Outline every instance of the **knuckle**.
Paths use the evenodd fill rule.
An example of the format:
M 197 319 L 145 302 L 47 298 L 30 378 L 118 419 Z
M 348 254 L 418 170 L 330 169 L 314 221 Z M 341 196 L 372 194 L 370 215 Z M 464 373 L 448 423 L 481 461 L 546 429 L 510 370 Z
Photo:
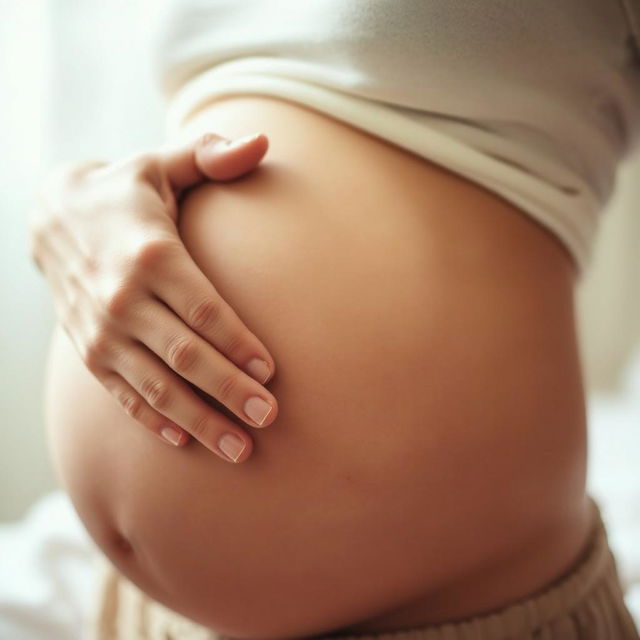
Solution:
M 175 242 L 165 238 L 154 238 L 145 241 L 136 247 L 132 260 L 133 266 L 139 270 L 144 271 L 152 270 L 168 259 L 175 249 Z
M 146 378 L 142 381 L 140 389 L 147 402 L 154 408 L 160 410 L 166 409 L 170 405 L 171 395 L 168 386 L 160 380 L 156 378 Z
M 75 264 L 75 261 L 70 261 L 69 265 L 68 282 L 70 286 L 69 305 L 73 308 L 77 308 L 77 301 L 79 297 L 78 292 L 82 291 L 82 279 Z
M 222 302 L 213 298 L 208 297 L 201 300 L 189 311 L 187 321 L 190 326 L 199 332 L 210 330 L 216 325 L 220 318 L 222 313 Z
M 94 254 L 84 253 L 76 255 L 73 263 L 76 267 L 76 271 L 84 276 L 88 274 L 97 274 L 100 269 L 100 263 L 98 257 Z
M 201 414 L 192 421 L 189 426 L 189 432 L 195 437 L 199 440 L 203 439 L 208 433 L 210 431 L 211 425 L 209 418 L 206 414 Z
M 134 181 L 145 181 L 155 177 L 158 169 L 158 160 L 155 154 L 151 152 L 146 151 L 137 153 L 129 158 L 126 165 L 129 174 Z
M 89 370 L 95 373 L 104 364 L 111 352 L 111 337 L 108 332 L 104 327 L 98 327 L 87 342 L 84 349 L 83 358 L 85 364 Z
M 126 414 L 135 420 L 141 420 L 143 413 L 143 403 L 140 398 L 124 391 L 122 391 L 117 396 L 118 401 L 123 408 Z
M 82 267 L 85 273 L 90 274 L 94 274 L 98 273 L 99 269 L 99 262 L 97 258 L 93 255 L 82 255 Z
M 171 368 L 177 372 L 185 372 L 192 368 L 197 359 L 198 348 L 196 342 L 191 339 L 183 337 L 176 337 L 169 345 L 167 349 L 167 361 Z
M 132 293 L 128 287 L 122 284 L 121 284 L 110 292 L 104 301 L 104 308 L 108 316 L 117 319 L 122 319 L 128 314 L 131 308 L 132 298 Z
M 231 359 L 232 359 L 242 351 L 244 346 L 244 341 L 241 335 L 237 334 L 230 334 L 224 343 L 221 347 L 221 351 Z
M 225 404 L 233 397 L 236 389 L 238 387 L 239 381 L 237 375 L 232 374 L 222 378 L 222 379 L 218 385 L 217 390 L 216 398 L 220 401 Z

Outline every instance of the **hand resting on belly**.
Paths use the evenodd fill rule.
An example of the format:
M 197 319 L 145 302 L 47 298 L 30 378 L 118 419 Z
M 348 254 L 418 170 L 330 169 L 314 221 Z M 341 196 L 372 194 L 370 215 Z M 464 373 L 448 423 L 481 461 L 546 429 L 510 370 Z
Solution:
M 251 108 L 260 115 L 271 145 L 269 155 L 255 171 L 235 183 L 198 186 L 183 203 L 179 231 L 195 261 L 274 357 L 278 373 L 266 386 L 278 400 L 279 416 L 267 430 L 252 430 L 253 455 L 240 466 L 226 464 L 194 440 L 181 450 L 170 449 L 130 419 L 85 368 L 60 328 L 53 335 L 46 388 L 46 414 L 52 455 L 61 480 L 92 537 L 121 572 L 157 601 L 219 632 L 246 638 L 296 637 L 330 631 L 389 612 L 494 565 L 505 566 L 545 531 L 563 525 L 584 488 L 584 442 L 581 388 L 573 334 L 572 277 L 567 256 L 550 234 L 499 198 L 449 172 L 323 116 L 269 99 L 241 98 L 209 106 L 200 124 L 232 138 Z M 542 584 L 575 549 L 532 557 L 528 580 Z M 487 598 L 500 598 L 487 584 Z

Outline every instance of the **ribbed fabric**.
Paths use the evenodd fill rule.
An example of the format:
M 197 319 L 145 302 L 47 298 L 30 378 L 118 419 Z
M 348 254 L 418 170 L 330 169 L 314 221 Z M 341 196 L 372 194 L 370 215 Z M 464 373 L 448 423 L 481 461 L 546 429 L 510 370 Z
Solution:
M 207 102 L 226 95 L 261 94 L 296 102 L 341 120 L 439 164 L 499 194 L 551 231 L 564 243 L 582 273 L 590 260 L 601 214 L 612 192 L 619 163 L 638 146 L 640 127 L 640 0 L 482 0 L 271 0 L 171 0 L 155 40 L 155 69 L 157 80 L 168 102 L 166 128 L 169 137 L 178 135 L 192 113 Z
M 615 560 L 608 543 L 606 530 L 597 503 L 591 498 L 593 529 L 584 553 L 568 573 L 535 595 L 492 612 L 465 620 L 392 633 L 322 636 L 317 640 L 639 640 L 640 636 L 625 603 Z M 90 640 L 233 640 L 195 623 L 152 600 L 122 576 L 107 561 L 101 560 L 102 588 Z

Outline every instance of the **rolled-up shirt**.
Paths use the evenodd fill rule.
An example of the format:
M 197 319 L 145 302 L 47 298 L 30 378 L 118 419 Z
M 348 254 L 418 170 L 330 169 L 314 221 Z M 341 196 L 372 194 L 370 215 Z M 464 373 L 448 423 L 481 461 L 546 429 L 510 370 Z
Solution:
M 557 236 L 571 253 L 581 274 L 589 263 L 601 215 L 612 193 L 619 163 L 638 148 L 640 133 L 640 0 L 172 0 L 166 7 L 153 45 L 156 79 L 167 100 L 166 129 L 169 135 L 177 134 L 189 115 L 212 99 L 231 94 L 260 94 L 278 97 L 313 108 L 439 164 L 503 197 Z

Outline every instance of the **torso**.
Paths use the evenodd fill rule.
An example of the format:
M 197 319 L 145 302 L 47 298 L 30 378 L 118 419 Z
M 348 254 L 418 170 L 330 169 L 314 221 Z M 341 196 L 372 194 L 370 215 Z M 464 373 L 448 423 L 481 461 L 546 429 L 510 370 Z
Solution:
M 581 552 L 589 527 L 585 498 L 586 420 L 573 306 L 574 264 L 557 239 L 512 205 L 479 186 L 400 149 L 304 107 L 267 97 L 240 96 L 212 102 L 191 121 L 190 133 L 209 130 L 231 138 L 259 130 L 267 134 L 271 145 L 260 168 L 238 182 L 199 187 L 184 202 L 179 230 L 194 259 L 275 358 L 277 374 L 268 386 L 279 402 L 278 418 L 267 430 L 249 430 L 255 444 L 252 458 L 240 465 L 227 464 L 193 441 L 183 450 L 171 449 L 130 419 L 85 368 L 63 331 L 57 330 L 52 347 L 46 409 L 52 450 L 60 476 L 88 530 L 118 568 L 156 600 L 224 634 L 255 638 L 291 637 L 339 631 L 385 631 L 456 619 L 506 604 L 537 590 L 567 570 Z M 118 546 L 119 535 L 131 542 L 131 552 Z

